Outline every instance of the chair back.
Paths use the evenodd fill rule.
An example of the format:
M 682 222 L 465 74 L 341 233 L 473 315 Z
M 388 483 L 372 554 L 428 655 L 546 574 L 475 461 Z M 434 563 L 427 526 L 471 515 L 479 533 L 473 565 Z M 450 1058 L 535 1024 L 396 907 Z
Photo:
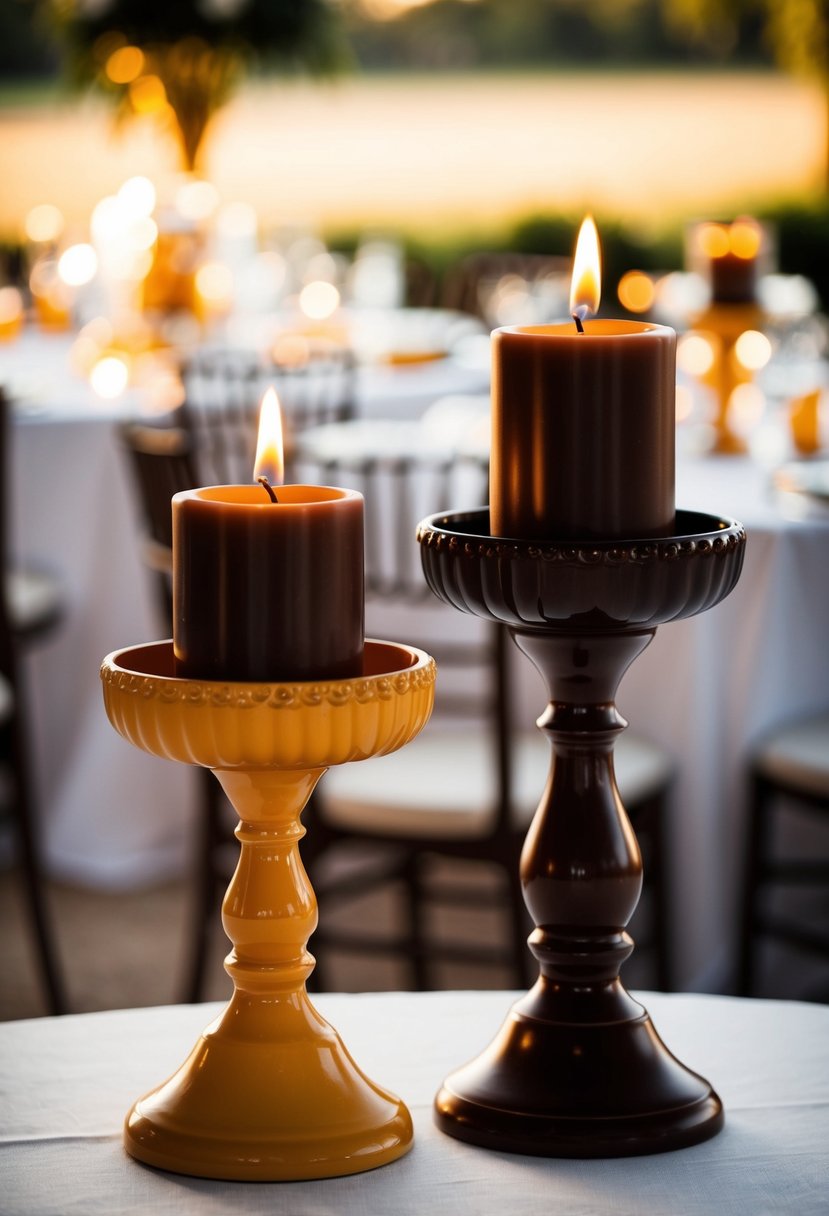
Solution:
M 450 453 L 438 455 L 413 450 L 403 454 L 361 456 L 353 452 L 348 426 L 324 428 L 301 437 L 297 451 L 297 467 L 305 481 L 357 489 L 366 499 L 365 571 L 367 635 L 400 640 L 423 647 L 436 658 L 439 670 L 433 729 L 451 729 L 453 723 L 479 723 L 489 738 L 495 759 L 496 832 L 510 832 L 511 776 L 509 739 L 510 703 L 508 640 L 503 626 L 465 616 L 437 600 L 425 582 L 415 535 L 418 521 L 434 511 L 475 507 L 487 500 L 488 464 L 481 458 Z M 339 447 L 346 455 L 330 454 Z M 368 424 L 352 423 L 354 429 Z
M 283 335 L 276 343 L 271 361 L 262 361 L 255 353 L 236 349 L 202 349 L 184 368 L 185 401 L 181 411 L 182 424 L 189 430 L 203 484 L 239 484 L 251 481 L 257 438 L 260 401 L 267 387 L 273 385 L 279 398 L 283 423 L 286 481 L 294 480 L 292 469 L 296 436 L 308 428 L 353 417 L 356 368 L 352 352 L 346 347 L 312 341 L 300 335 Z
M 138 499 L 143 529 L 141 549 L 143 561 L 153 574 L 157 600 L 162 619 L 172 628 L 172 522 L 171 497 L 180 491 L 194 488 L 202 484 L 197 473 L 190 435 L 186 429 L 178 426 L 156 426 L 126 421 L 118 426 L 119 439 L 127 455 Z

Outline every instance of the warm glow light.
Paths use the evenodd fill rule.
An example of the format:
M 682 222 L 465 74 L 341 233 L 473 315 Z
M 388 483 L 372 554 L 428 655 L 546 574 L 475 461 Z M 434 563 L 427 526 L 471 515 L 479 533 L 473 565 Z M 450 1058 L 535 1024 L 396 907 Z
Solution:
M 23 303 L 22 296 L 19 290 L 10 286 L 0 288 L 0 326 L 15 322 L 23 316 Z
M 139 77 L 131 83 L 129 93 L 131 104 L 136 112 L 142 114 L 158 113 L 166 107 L 166 91 L 160 78 L 154 75 Z
M 735 344 L 734 353 L 739 364 L 747 370 L 753 372 L 761 370 L 770 360 L 772 353 L 772 346 L 766 335 L 759 331 L 753 330 L 747 330 L 740 335 Z
M 93 240 L 98 244 L 105 243 L 116 239 L 121 236 L 123 225 L 123 215 L 116 196 L 106 196 L 97 203 L 93 209 L 90 221 L 90 228 Z
M 108 400 L 118 397 L 126 388 L 129 378 L 129 370 L 127 364 L 122 358 L 115 356 L 106 356 L 98 361 L 93 367 L 90 376 L 90 381 L 93 388 L 98 395 Z
M 35 243 L 54 241 L 60 236 L 64 226 L 64 219 L 62 214 L 56 206 L 49 204 L 42 204 L 32 208 L 28 213 L 25 220 L 25 231 L 28 238 Z
M 156 222 L 149 216 L 144 216 L 129 224 L 126 235 L 127 242 L 132 249 L 139 252 L 151 249 L 158 238 L 158 228 Z
M 708 373 L 712 368 L 715 357 L 715 351 L 709 339 L 701 334 L 689 333 L 680 337 L 677 346 L 677 365 L 688 374 L 700 377 Z
M 90 244 L 80 243 L 67 248 L 60 257 L 57 268 L 60 279 L 69 286 L 78 287 L 89 283 L 94 277 L 98 268 L 98 260 L 96 252 Z
M 255 236 L 258 227 L 256 212 L 250 204 L 243 202 L 233 202 L 223 206 L 218 214 L 216 223 L 219 233 L 224 237 L 232 239 L 243 239 Z
M 298 367 L 307 363 L 310 355 L 310 349 L 308 341 L 303 335 L 286 333 L 279 336 L 276 340 L 271 352 L 274 363 L 283 367 Z
M 283 441 L 281 415 L 278 397 L 273 387 L 269 387 L 264 394 L 261 404 L 257 446 L 253 474 L 254 482 L 264 475 L 273 486 L 282 484 L 284 476 Z
M 570 294 L 570 314 L 584 320 L 588 313 L 596 313 L 599 307 L 601 292 L 601 263 L 598 232 L 591 216 L 587 216 L 583 222 L 579 234 L 575 251 Z
M 746 220 L 740 220 L 733 223 L 729 232 L 729 243 L 731 251 L 737 257 L 748 260 L 756 257 L 760 249 L 762 238 L 761 231 L 757 224 Z
M 183 217 L 190 220 L 196 221 L 208 218 L 215 210 L 219 202 L 219 196 L 215 187 L 209 182 L 201 180 L 190 180 L 183 183 L 176 192 L 175 199 L 176 208 Z
M 146 176 L 135 176 L 124 182 L 118 191 L 117 197 L 123 209 L 133 218 L 138 219 L 151 216 L 156 203 L 156 191 L 154 185 Z
M 213 305 L 222 306 L 229 304 L 233 297 L 234 283 L 233 273 L 229 267 L 220 262 L 209 262 L 202 265 L 197 271 L 195 280 L 197 291 L 203 300 Z
M 688 386 L 680 385 L 676 386 L 675 411 L 675 417 L 677 424 L 686 421 L 691 415 L 693 411 L 694 399 L 692 391 Z
M 730 253 L 739 258 L 749 260 L 757 256 L 762 245 L 762 230 L 757 223 L 749 219 L 740 219 L 729 225 L 713 223 L 702 224 L 698 231 L 697 240 L 700 251 L 707 258 L 722 258 Z
M 107 76 L 114 84 L 128 84 L 137 78 L 143 70 L 145 57 L 142 51 L 137 47 L 128 45 L 121 47 L 113 52 L 106 61 L 105 70 Z
M 57 263 L 52 259 L 41 259 L 33 266 L 29 279 L 29 285 L 32 295 L 48 302 L 51 307 L 59 311 L 67 311 L 72 305 L 72 293 L 59 277 L 57 271 Z
M 724 257 L 729 251 L 729 237 L 727 231 L 722 225 L 711 223 L 700 226 L 698 233 L 698 242 L 700 250 L 708 258 Z
M 748 383 L 736 386 L 729 398 L 729 417 L 736 431 L 743 435 L 748 434 L 756 425 L 762 417 L 765 407 L 765 397 L 763 393 L 756 385 Z
M 627 311 L 635 313 L 643 313 L 648 311 L 653 305 L 656 293 L 653 281 L 645 274 L 639 271 L 628 271 L 619 281 L 617 292 L 620 303 Z
M 311 319 L 316 320 L 322 320 L 331 316 L 336 310 L 340 301 L 340 294 L 338 290 L 333 284 L 322 281 L 307 283 L 300 293 L 299 298 L 299 306 L 303 313 Z

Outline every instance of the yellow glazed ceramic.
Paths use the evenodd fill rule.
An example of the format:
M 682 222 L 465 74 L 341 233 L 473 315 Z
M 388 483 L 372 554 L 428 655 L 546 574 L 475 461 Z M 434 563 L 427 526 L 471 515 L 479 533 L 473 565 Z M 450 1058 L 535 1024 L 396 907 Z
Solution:
M 331 1026 L 313 1009 L 304 986 L 315 962 L 305 947 L 317 924 L 317 905 L 297 848 L 304 831 L 299 816 L 326 767 L 386 753 L 403 746 L 423 728 L 432 710 L 435 662 L 420 650 L 395 644 L 367 641 L 362 678 L 321 683 L 271 684 L 193 681 L 175 678 L 171 641 L 136 647 L 109 655 L 101 666 L 105 704 L 112 725 L 133 744 L 156 755 L 213 769 L 240 817 L 240 859 L 223 904 L 223 925 L 234 946 L 225 963 L 236 990 L 226 1010 L 208 1027 L 184 1064 L 168 1081 L 138 1101 L 127 1117 L 124 1142 L 131 1155 L 153 1166 L 195 1176 L 248 1180 L 298 1180 L 349 1174 L 372 1169 L 398 1158 L 412 1146 L 412 1121 L 404 1103 L 363 1076 Z

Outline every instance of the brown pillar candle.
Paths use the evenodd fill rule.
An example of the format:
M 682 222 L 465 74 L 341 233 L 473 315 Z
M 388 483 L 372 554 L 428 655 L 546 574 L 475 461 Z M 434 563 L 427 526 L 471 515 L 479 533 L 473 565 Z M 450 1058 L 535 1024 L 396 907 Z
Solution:
M 599 242 L 590 219 L 583 226 L 576 253 L 571 309 L 574 321 L 555 325 L 498 329 L 492 336 L 492 436 L 490 474 L 490 532 L 495 536 L 548 540 L 631 539 L 669 535 L 674 527 L 675 433 L 675 332 L 669 328 L 646 323 L 609 320 L 584 321 L 587 312 L 599 307 Z
M 353 490 L 308 485 L 279 485 L 283 469 L 281 416 L 275 392 L 269 388 L 263 397 L 253 478 L 262 484 L 211 487 L 182 492 L 173 497 L 173 587 L 174 651 L 177 674 L 185 678 L 264 682 L 332 680 L 361 675 L 364 640 L 364 532 L 362 495 Z
M 492 433 L 490 497 L 491 533 L 497 536 L 547 539 L 610 539 L 669 535 L 674 525 L 675 431 L 675 333 L 670 328 L 635 322 L 594 320 L 585 322 L 582 334 L 572 324 L 500 329 L 493 333 Z
M 704 222 L 696 226 L 693 233 L 697 262 L 710 281 L 711 303 L 736 304 L 755 303 L 760 272 L 760 260 L 763 253 L 764 231 L 757 222 L 748 217 L 742 217 L 730 224 L 715 222 Z
M 173 562 L 174 646 L 177 674 L 187 678 L 245 681 L 308 681 L 343 678 L 361 674 L 364 631 L 363 497 L 355 491 L 328 487 L 293 485 L 278 487 L 278 502 L 272 502 L 263 486 L 214 486 L 180 493 L 173 497 Z

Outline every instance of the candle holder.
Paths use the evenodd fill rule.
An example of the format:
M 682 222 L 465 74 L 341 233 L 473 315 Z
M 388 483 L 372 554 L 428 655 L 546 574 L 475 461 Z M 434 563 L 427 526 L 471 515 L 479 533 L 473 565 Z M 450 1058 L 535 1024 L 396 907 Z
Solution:
M 657 625 L 706 611 L 733 590 L 741 570 L 746 532 L 738 522 L 696 513 L 677 511 L 675 536 L 652 540 L 551 544 L 491 537 L 487 508 L 471 512 L 432 515 L 418 529 L 425 577 L 437 596 L 463 611 L 505 623 L 518 646 L 534 663 L 548 684 L 550 702 L 537 724 L 550 736 L 553 760 L 550 775 L 522 853 L 521 878 L 525 900 L 536 927 L 528 943 L 541 968 L 537 984 L 512 1009 L 501 1031 L 481 1056 L 449 1076 L 436 1098 L 437 1126 L 458 1139 L 500 1150 L 546 1156 L 605 1157 L 655 1153 L 694 1144 L 716 1134 L 723 1125 L 722 1103 L 708 1082 L 682 1065 L 661 1042 L 644 1008 L 623 989 L 618 970 L 634 947 L 625 930 L 642 892 L 642 857 L 616 788 L 612 756 L 615 737 L 626 725 L 613 700 L 622 675 L 652 639 Z
M 756 303 L 711 303 L 703 312 L 692 319 L 691 326 L 693 330 L 710 335 L 713 340 L 713 363 L 704 380 L 714 391 L 716 407 L 713 423 L 713 440 L 709 450 L 712 454 L 727 455 L 740 455 L 747 451 L 747 442 L 734 430 L 731 416 L 732 396 L 735 388 L 751 380 L 753 374 L 739 365 L 736 355 L 736 346 L 742 334 L 750 330 L 762 330 L 765 322 L 765 313 Z
M 206 1030 L 185 1062 L 169 1080 L 135 1103 L 125 1122 L 126 1151 L 145 1163 L 179 1173 L 222 1179 L 285 1180 L 320 1178 L 362 1172 L 395 1160 L 412 1146 L 412 1122 L 404 1103 L 363 1076 L 334 1030 L 311 1005 L 304 985 L 315 964 L 305 945 L 317 925 L 317 903 L 300 858 L 301 812 L 326 767 L 390 752 L 408 743 L 427 722 L 433 703 L 435 663 L 427 654 L 408 646 L 367 640 L 361 678 L 288 684 L 205 682 L 175 677 L 171 641 L 130 648 L 108 656 L 101 667 L 106 709 L 113 727 L 131 743 L 157 756 L 212 768 L 239 816 L 240 859 L 223 904 L 223 926 L 234 947 L 224 963 L 236 989 L 228 1006 Z

